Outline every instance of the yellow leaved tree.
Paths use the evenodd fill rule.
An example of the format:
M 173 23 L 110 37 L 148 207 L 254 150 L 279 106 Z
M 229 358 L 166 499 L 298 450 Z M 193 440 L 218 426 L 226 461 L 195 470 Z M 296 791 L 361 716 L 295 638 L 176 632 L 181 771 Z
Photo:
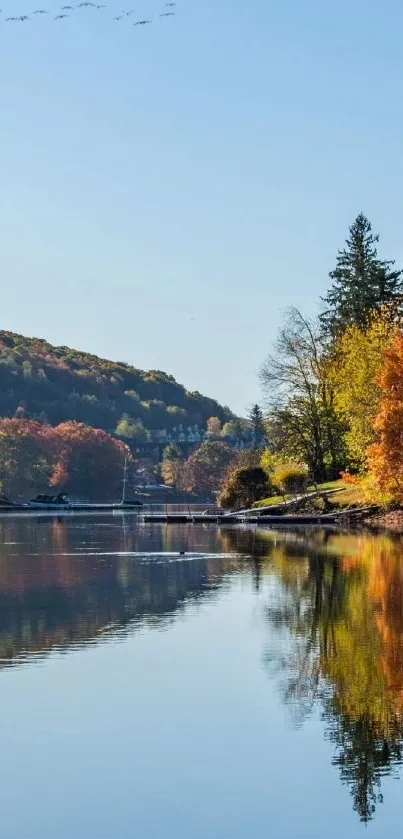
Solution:
M 367 448 L 376 440 L 376 432 L 374 422 L 379 410 L 381 391 L 379 376 L 382 366 L 384 352 L 393 340 L 397 327 L 392 324 L 387 312 L 377 314 L 365 329 L 352 324 L 339 337 L 328 362 L 328 374 L 334 388 L 334 409 L 346 426 L 345 437 L 346 446 L 353 466 L 360 469 L 365 468 Z

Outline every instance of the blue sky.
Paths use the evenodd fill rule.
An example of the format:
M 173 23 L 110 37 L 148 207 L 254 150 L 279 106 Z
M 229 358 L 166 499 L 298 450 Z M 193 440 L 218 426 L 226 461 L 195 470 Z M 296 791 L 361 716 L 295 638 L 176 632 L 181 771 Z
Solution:
M 257 372 L 274 339 L 284 307 L 293 304 L 313 314 L 349 225 L 362 208 L 381 235 L 381 253 L 403 264 L 402 214 L 403 116 L 401 104 L 403 7 L 401 2 L 290 0 L 274 3 L 267 0 L 178 0 L 176 17 L 134 29 L 129 19 L 115 24 L 111 17 L 126 5 L 120 0 L 110 0 L 106 10 L 79 9 L 63 23 L 52 20 L 64 1 L 41 0 L 53 15 L 34 18 L 23 24 L 0 24 L 1 132 L 0 181 L 2 327 L 81 348 L 144 368 L 165 369 L 188 387 L 215 397 L 241 414 L 260 395 Z M 136 16 L 155 17 L 163 8 L 164 0 L 133 0 Z M 30 0 L 4 0 L 2 15 L 28 13 L 35 7 Z

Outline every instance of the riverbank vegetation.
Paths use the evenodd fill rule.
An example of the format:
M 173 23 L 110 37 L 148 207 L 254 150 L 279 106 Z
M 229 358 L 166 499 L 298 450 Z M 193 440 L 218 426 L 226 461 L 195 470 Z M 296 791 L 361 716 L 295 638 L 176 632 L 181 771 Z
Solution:
M 132 466 L 133 458 L 127 446 L 102 430 L 92 428 L 81 423 L 67 422 L 54 427 L 35 421 L 2 418 L 0 422 L 0 462 L 1 490 L 8 496 L 14 498 L 25 498 L 37 492 L 39 488 L 53 487 L 84 498 L 93 497 L 95 489 L 96 497 L 115 499 L 121 495 L 124 462 Z
M 165 483 L 184 492 L 218 492 L 218 502 L 222 507 L 240 509 L 258 502 L 269 504 L 320 489 L 316 505 L 318 510 L 364 503 L 403 503 L 403 459 L 400 435 L 403 430 L 403 275 L 390 260 L 382 259 L 378 252 L 379 237 L 373 232 L 369 221 L 361 212 L 351 226 L 345 247 L 338 252 L 335 268 L 330 273 L 330 288 L 320 302 L 318 318 L 312 320 L 294 307 L 286 312 L 274 346 L 260 370 L 265 410 L 254 404 L 249 413 L 249 449 L 235 451 L 228 434 L 222 434 L 235 420 L 221 427 L 219 417 L 208 418 L 207 425 L 209 439 L 185 458 L 172 444 L 166 447 L 160 471 Z M 325 499 L 324 486 L 341 479 L 343 492 Z
M 212 439 L 195 448 L 187 458 L 182 458 L 176 446 L 169 445 L 164 451 L 163 459 L 160 469 L 162 477 L 167 485 L 186 493 L 204 493 L 208 495 L 212 495 L 224 477 L 234 457 L 234 451 L 228 443 Z
M 319 318 L 312 321 L 294 307 L 287 311 L 275 345 L 262 367 L 261 380 L 266 404 L 265 447 L 260 456 L 260 464 L 266 471 L 273 490 L 280 495 L 298 493 L 305 487 L 343 478 L 348 493 L 356 502 L 362 500 L 384 504 L 403 504 L 403 298 L 402 271 L 395 269 L 393 261 L 381 259 L 378 253 L 378 236 L 373 233 L 370 222 L 361 213 L 351 226 L 345 246 L 338 254 L 335 269 L 330 273 L 331 287 L 321 302 Z M 295 472 L 294 487 L 281 479 L 281 471 L 286 475 Z
M 198 493 L 211 498 L 211 488 L 216 489 L 221 477 L 221 466 L 226 467 L 230 459 L 228 453 L 236 443 L 248 442 L 249 422 L 235 418 L 229 409 L 197 392 L 189 392 L 171 376 L 161 371 L 142 371 L 122 362 L 114 362 L 66 347 L 55 347 L 43 340 L 31 338 L 0 330 L 0 490 L 8 496 L 25 500 L 27 496 L 52 489 L 66 491 L 84 498 L 119 497 L 122 489 L 122 470 L 125 454 L 129 464 L 133 486 L 156 485 L 165 477 L 167 484 L 182 493 Z M 161 465 L 161 457 L 164 445 L 167 453 Z

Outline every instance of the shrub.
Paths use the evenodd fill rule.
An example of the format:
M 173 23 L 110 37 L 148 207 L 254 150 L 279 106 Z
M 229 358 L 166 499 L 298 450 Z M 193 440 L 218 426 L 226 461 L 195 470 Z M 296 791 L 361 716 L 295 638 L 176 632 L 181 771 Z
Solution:
M 240 509 L 249 507 L 255 502 L 268 496 L 271 491 L 271 487 L 269 479 L 265 471 L 260 467 L 232 469 L 227 476 L 222 486 L 218 501 L 221 507 L 228 509 Z
M 274 483 L 283 494 L 297 494 L 303 492 L 307 486 L 308 475 L 306 467 L 301 464 L 290 462 L 278 465 L 277 465 L 274 471 L 273 480 Z
M 348 471 L 343 471 L 340 473 L 340 477 L 343 482 L 347 484 L 354 485 L 358 485 L 360 482 L 360 478 L 358 475 L 354 475 L 350 472 L 347 470 Z

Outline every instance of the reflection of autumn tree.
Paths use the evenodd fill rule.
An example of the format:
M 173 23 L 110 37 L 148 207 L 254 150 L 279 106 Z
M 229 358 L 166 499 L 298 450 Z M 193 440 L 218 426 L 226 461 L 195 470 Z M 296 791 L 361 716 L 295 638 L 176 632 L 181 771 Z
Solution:
M 375 604 L 370 595 L 372 568 L 365 562 L 365 548 L 359 565 L 354 569 L 345 572 L 344 577 L 347 583 L 343 610 L 339 618 L 332 626 L 332 640 L 326 656 L 321 658 L 321 672 L 327 684 L 322 694 L 325 702 L 325 718 L 328 724 L 332 742 L 336 745 L 335 764 L 339 767 L 342 780 L 350 785 L 354 801 L 354 806 L 363 821 L 369 820 L 380 797 L 381 776 L 389 770 L 393 761 L 400 760 L 400 745 L 403 734 L 403 720 L 396 694 L 390 690 L 383 663 L 385 647 L 378 629 Z
M 389 773 L 393 764 L 402 761 L 401 742 L 403 734 L 401 719 L 394 717 L 394 724 L 389 719 L 387 736 L 383 734 L 378 724 L 368 713 L 360 715 L 355 718 L 348 718 L 338 704 L 335 696 L 325 710 L 325 718 L 329 726 L 330 737 L 337 750 L 334 764 L 339 767 L 341 780 L 349 785 L 354 802 L 354 808 L 358 813 L 362 821 L 368 822 L 375 812 L 376 804 L 384 799 L 380 791 L 382 776 Z
M 172 550 L 169 529 L 157 528 L 148 531 L 137 527 L 134 522 L 102 528 L 102 552 L 97 556 L 97 543 L 93 540 L 87 554 L 82 541 L 88 532 L 61 519 L 39 524 L 34 519 L 1 521 L 0 529 L 0 661 L 11 663 L 21 655 L 43 654 L 54 648 L 68 649 L 70 645 L 90 643 L 100 638 L 105 630 L 123 632 L 126 627 L 162 624 L 173 619 L 189 603 L 209 596 L 220 587 L 225 576 L 239 569 L 241 562 L 235 557 L 209 558 L 209 553 L 217 549 L 217 534 L 212 528 L 199 530 L 194 549 L 199 555 L 190 561 L 147 557 L 147 550 L 163 553 Z M 192 550 L 183 527 L 183 534 L 187 552 Z M 7 541 L 14 545 L 10 554 L 4 546 Z M 33 554 L 26 553 L 28 544 Z
M 286 702 L 298 702 L 300 712 L 308 710 L 319 696 L 322 687 L 323 663 L 329 660 L 335 647 L 334 627 L 340 616 L 345 595 L 344 586 L 344 579 L 337 560 L 325 559 L 314 551 L 312 555 L 302 553 L 303 545 L 299 546 L 299 556 L 289 545 L 277 547 L 271 556 L 275 571 L 279 575 L 282 585 L 281 595 L 274 606 L 270 605 L 267 611 L 268 620 L 278 629 L 287 630 L 293 640 L 293 651 L 291 665 L 284 696 Z
M 275 657 L 287 674 L 284 692 L 284 700 L 304 714 L 315 703 L 321 703 L 329 737 L 336 749 L 334 763 L 339 769 L 342 781 L 349 785 L 356 809 L 363 821 L 371 819 L 377 801 L 381 800 L 380 788 L 382 776 L 400 761 L 403 732 L 403 568 L 400 545 L 386 537 L 381 540 L 373 536 L 349 537 L 333 535 L 321 547 L 319 542 L 298 538 L 277 542 L 271 537 L 266 573 L 272 574 L 277 582 L 267 612 L 268 618 L 279 639 L 287 640 L 284 648 L 274 654 L 270 648 L 266 660 L 272 664 Z
M 369 546 L 369 554 L 368 559 L 370 576 L 369 581 L 369 591 L 376 608 L 376 621 L 382 647 L 381 660 L 384 673 L 388 687 L 393 693 L 400 707 L 403 711 L 403 569 L 402 542 L 385 537 L 380 544 L 371 542 Z

